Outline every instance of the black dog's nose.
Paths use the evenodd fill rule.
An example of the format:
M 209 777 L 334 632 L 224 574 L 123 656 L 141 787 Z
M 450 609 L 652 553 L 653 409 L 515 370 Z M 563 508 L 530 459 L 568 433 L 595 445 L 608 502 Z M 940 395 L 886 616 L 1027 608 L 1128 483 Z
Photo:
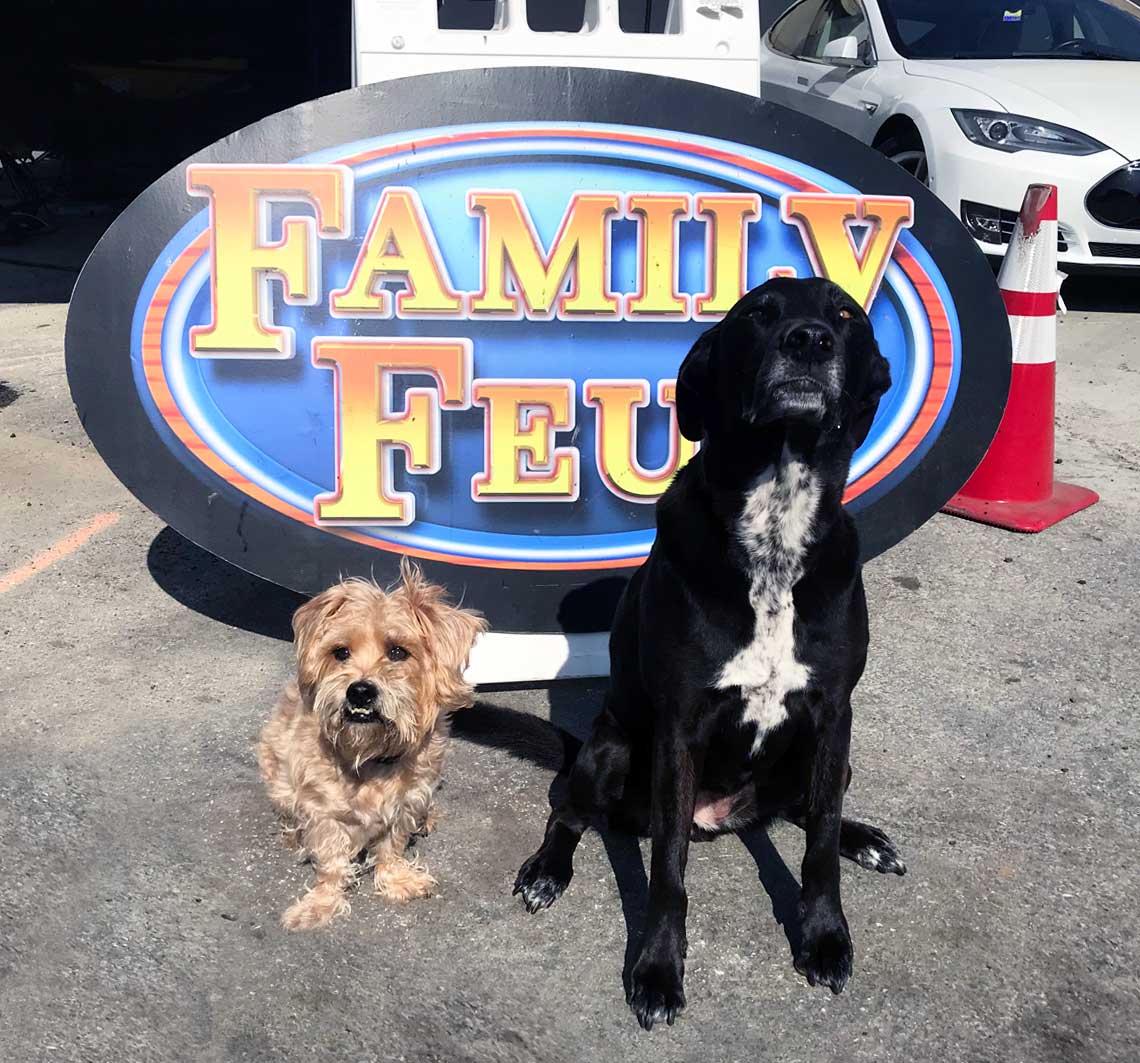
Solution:
M 346 692 L 347 701 L 355 708 L 367 708 L 375 702 L 378 694 L 377 687 L 371 682 L 364 680 L 358 680 L 349 685 Z
M 784 349 L 795 356 L 810 360 L 830 357 L 835 345 L 835 336 L 826 326 L 805 324 L 791 328 L 783 342 Z

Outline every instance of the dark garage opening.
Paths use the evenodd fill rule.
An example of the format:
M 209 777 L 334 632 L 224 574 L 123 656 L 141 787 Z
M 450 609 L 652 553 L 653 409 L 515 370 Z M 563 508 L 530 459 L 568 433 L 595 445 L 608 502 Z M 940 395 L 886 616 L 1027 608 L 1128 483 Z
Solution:
M 0 159 L 10 180 L 0 194 L 7 201 L 13 194 L 13 177 L 27 200 L 128 200 L 156 177 L 199 148 L 267 114 L 349 85 L 351 68 L 351 10 L 348 1 L 297 0 L 285 5 L 267 0 L 197 0 L 192 4 L 160 4 L 143 0 L 7 0 L 2 17 L 9 55 L 3 58 L 3 105 L 0 109 Z
M 76 272 L 90 246 L 117 212 L 157 177 L 200 148 L 273 112 L 350 87 L 352 64 L 352 0 L 196 0 L 191 4 L 160 3 L 153 0 L 7 0 L 0 10 L 0 262 Z M 528 0 L 527 18 L 533 30 L 572 32 L 582 27 L 586 0 Z M 435 0 L 441 27 L 489 29 L 494 18 L 495 0 Z M 626 33 L 664 32 L 669 0 L 619 0 L 620 25 Z M 71 235 L 70 251 L 61 251 L 64 232 Z M 763 23 L 772 0 L 762 0 Z

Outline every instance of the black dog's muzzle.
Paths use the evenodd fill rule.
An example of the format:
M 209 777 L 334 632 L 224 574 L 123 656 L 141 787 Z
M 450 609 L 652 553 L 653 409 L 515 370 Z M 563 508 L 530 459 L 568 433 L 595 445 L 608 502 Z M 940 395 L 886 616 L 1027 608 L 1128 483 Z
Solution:
M 764 420 L 786 417 L 803 417 L 814 420 L 823 418 L 830 407 L 837 403 L 842 393 L 843 362 L 841 356 L 841 342 L 827 322 L 801 319 L 790 323 L 773 341 L 775 350 L 758 383 L 757 411 Z

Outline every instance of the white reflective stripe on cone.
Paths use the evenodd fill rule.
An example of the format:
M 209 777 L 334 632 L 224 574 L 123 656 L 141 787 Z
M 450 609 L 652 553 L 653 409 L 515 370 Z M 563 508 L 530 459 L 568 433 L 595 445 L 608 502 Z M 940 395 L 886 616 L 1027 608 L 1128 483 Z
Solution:
M 1056 362 L 1056 333 L 1057 327 L 1055 314 L 1050 316 L 1010 316 L 1010 323 L 1013 348 L 1013 364 L 1044 364 Z

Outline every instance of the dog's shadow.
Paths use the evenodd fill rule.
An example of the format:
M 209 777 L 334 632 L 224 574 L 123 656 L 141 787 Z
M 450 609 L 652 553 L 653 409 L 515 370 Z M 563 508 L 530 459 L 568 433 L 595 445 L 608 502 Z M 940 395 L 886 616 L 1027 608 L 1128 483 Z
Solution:
M 601 706 L 605 681 L 558 681 L 549 686 L 551 722 L 483 699 L 454 717 L 452 732 L 456 738 L 501 751 L 555 773 L 547 795 L 551 803 L 559 799 L 567 782 L 569 769 Z M 627 937 L 622 981 L 628 995 L 631 969 L 638 955 L 648 908 L 649 883 L 639 838 L 608 829 L 599 833 L 618 888 Z M 773 916 L 783 930 L 793 957 L 797 954 L 802 936 L 798 907 L 800 886 L 762 827 L 752 827 L 738 835 L 755 863 L 760 883 L 770 899 Z M 536 822 L 534 843 L 538 847 L 541 825 Z

